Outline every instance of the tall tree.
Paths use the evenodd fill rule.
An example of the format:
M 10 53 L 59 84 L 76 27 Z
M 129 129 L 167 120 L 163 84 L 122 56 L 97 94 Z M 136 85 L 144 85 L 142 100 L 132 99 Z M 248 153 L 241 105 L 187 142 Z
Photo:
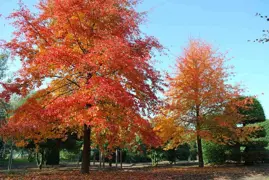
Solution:
M 218 135 L 212 133 L 214 132 L 218 133 L 217 127 L 234 128 L 239 119 L 235 122 L 230 122 L 231 118 L 225 117 L 220 118 L 229 101 L 239 96 L 241 90 L 227 83 L 232 74 L 229 71 L 229 67 L 225 66 L 226 59 L 224 54 L 214 50 L 212 46 L 200 40 L 191 40 L 188 47 L 184 49 L 183 55 L 177 59 L 177 71 L 174 77 L 170 78 L 170 86 L 167 94 L 169 105 L 168 107 L 169 111 L 169 116 L 174 119 L 175 124 L 187 127 L 195 132 L 195 135 L 197 143 L 199 162 L 199 167 L 203 167 L 204 165 L 201 139 L 212 139 Z M 229 108 L 231 113 L 235 113 L 234 108 Z M 211 127 L 215 127 L 213 132 Z M 220 137 L 224 139 L 229 137 Z M 229 105 L 236 104 L 234 103 L 230 103 Z
M 28 134 L 32 136 L 37 136 L 37 139 L 41 139 L 45 136 L 64 134 L 67 129 L 80 134 L 84 139 L 82 167 L 81 173 L 89 173 L 89 166 L 88 153 L 90 149 L 91 137 L 100 148 L 106 140 L 111 148 L 120 147 L 138 135 L 142 137 L 145 143 L 156 145 L 157 141 L 145 116 L 155 111 L 158 100 L 156 94 L 162 88 L 159 73 L 153 67 L 151 63 L 152 52 L 154 48 L 160 50 L 162 46 L 152 37 L 148 37 L 141 34 L 139 26 L 143 19 L 143 14 L 135 11 L 136 0 L 93 0 L 89 1 L 81 0 L 41 0 L 38 5 L 39 13 L 33 14 L 22 4 L 19 10 L 11 14 L 9 18 L 14 19 L 15 37 L 10 41 L 1 45 L 10 50 L 11 54 L 20 58 L 23 66 L 17 79 L 21 93 L 26 94 L 31 90 L 50 81 L 48 86 L 37 91 L 34 97 L 28 99 L 26 103 L 16 110 L 14 116 L 10 118 L 6 129 L 16 133 L 15 126 L 20 123 Z M 33 130 L 40 130 L 44 133 L 33 133 Z

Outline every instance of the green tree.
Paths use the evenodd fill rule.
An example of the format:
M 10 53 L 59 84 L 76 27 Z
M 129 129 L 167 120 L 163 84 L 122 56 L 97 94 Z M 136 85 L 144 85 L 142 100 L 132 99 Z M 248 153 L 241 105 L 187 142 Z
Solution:
M 217 164 L 223 164 L 226 160 L 226 154 L 228 150 L 228 146 L 226 145 L 222 145 L 211 142 L 208 142 L 204 141 L 203 144 L 203 150 L 205 161 L 206 163 Z
M 243 122 L 243 124 L 244 126 L 249 124 L 253 124 L 266 121 L 265 120 L 265 115 L 264 110 L 261 104 L 257 99 L 253 97 L 252 99 L 253 101 L 252 103 L 247 105 L 247 108 L 243 109 L 240 109 L 240 114 L 243 114 L 245 118 Z M 247 98 L 245 97 L 240 97 L 243 98 Z
M 0 53 L 0 82 L 2 83 L 5 76 L 6 75 L 7 67 L 8 54 L 6 53 Z M 0 99 L 0 127 L 2 123 L 5 120 L 7 107 L 7 103 L 2 99 Z M 3 158 L 4 154 L 4 151 L 5 147 L 4 143 L 1 139 L 1 136 L 0 139 L 0 159 Z
M 259 124 L 263 127 L 263 128 L 265 132 L 265 134 L 266 134 L 264 138 L 268 143 L 269 139 L 269 120 L 267 120 Z M 266 148 L 265 146 L 266 152 L 266 153 L 263 158 L 262 160 L 266 163 L 269 163 L 269 145 L 267 144 Z
M 1 53 L 0 54 L 0 80 L 4 80 L 2 79 L 6 76 L 6 72 L 8 68 L 7 67 L 8 54 L 5 52 Z
M 240 113 L 244 115 L 246 119 L 242 122 L 243 126 L 242 129 L 243 131 L 248 129 L 249 128 L 257 128 L 257 130 L 250 134 L 248 142 L 243 142 L 242 144 L 245 148 L 244 152 L 243 153 L 243 157 L 246 165 L 250 165 L 256 163 L 254 162 L 258 162 L 263 161 L 263 159 L 266 153 L 266 149 L 264 148 L 268 145 L 268 140 L 265 139 L 266 135 L 266 132 L 264 128 L 261 124 L 261 122 L 263 122 L 266 120 L 263 108 L 261 104 L 255 97 L 252 98 L 253 102 L 247 106 L 249 107 L 244 109 L 239 109 Z
M 189 160 L 196 159 L 197 151 L 197 147 L 194 147 L 194 143 L 192 142 L 188 143 L 190 144 L 186 143 L 178 146 L 176 150 L 177 158 L 179 160 Z
M 152 166 L 157 166 L 160 161 L 164 159 L 165 153 L 163 149 L 161 148 L 152 148 L 149 152 L 149 157 L 150 157 L 152 162 Z
M 8 70 L 7 66 L 8 54 L 4 52 L 5 53 L 1 53 L 0 51 L 0 80 L 1 86 L 6 75 L 7 70 Z M 7 103 L 2 99 L 0 99 L 0 121 L 4 119 L 5 119 L 5 115 L 7 108 Z M 1 88 L 0 91 L 2 90 Z M 1 122 L 0 124 L 1 126 Z

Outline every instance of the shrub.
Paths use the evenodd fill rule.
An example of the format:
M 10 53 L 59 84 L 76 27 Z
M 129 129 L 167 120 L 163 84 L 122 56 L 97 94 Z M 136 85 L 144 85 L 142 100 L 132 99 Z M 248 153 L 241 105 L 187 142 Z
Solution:
M 226 159 L 226 154 L 228 150 L 228 147 L 225 145 L 221 145 L 210 142 L 205 142 L 204 140 L 203 144 L 203 148 L 204 160 L 206 163 L 219 164 L 225 163 Z
M 195 149 L 191 149 L 191 145 L 190 145 L 186 143 L 186 144 L 181 145 L 177 148 L 176 153 L 178 161 L 179 160 L 188 160 L 192 153 L 191 150 L 192 150 L 196 151 L 194 153 L 196 155 L 194 155 L 196 158 L 197 151 L 193 150 Z M 190 159 L 192 159 L 191 157 Z

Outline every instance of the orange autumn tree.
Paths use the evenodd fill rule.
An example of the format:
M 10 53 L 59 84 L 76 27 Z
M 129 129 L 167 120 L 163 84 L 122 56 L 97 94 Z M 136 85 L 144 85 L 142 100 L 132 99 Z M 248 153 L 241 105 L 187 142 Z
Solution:
M 168 107 L 164 107 L 161 111 L 157 116 L 153 118 L 152 123 L 154 127 L 154 131 L 155 131 L 157 135 L 161 140 L 164 150 L 167 150 L 177 148 L 178 146 L 188 142 L 192 140 L 192 131 L 190 131 L 182 125 L 179 124 L 177 120 L 169 113 L 170 111 Z
M 228 72 L 230 68 L 225 66 L 226 58 L 224 54 L 214 50 L 212 46 L 209 44 L 199 40 L 191 40 L 188 47 L 184 49 L 183 55 L 177 59 L 177 71 L 174 77 L 169 78 L 170 85 L 169 90 L 167 93 L 167 100 L 168 104 L 166 110 L 166 117 L 171 118 L 172 123 L 179 127 L 184 127 L 188 130 L 186 135 L 189 137 L 194 136 L 197 142 L 199 162 L 199 167 L 204 167 L 202 148 L 202 139 L 211 140 L 217 138 L 224 142 L 230 141 L 229 137 L 229 133 L 234 133 L 236 137 L 241 136 L 236 125 L 242 121 L 242 117 L 238 116 L 237 107 L 244 107 L 244 102 L 233 101 L 240 95 L 241 91 L 238 87 L 230 85 L 228 81 L 232 74 Z M 166 122 L 157 118 L 158 122 L 155 129 L 160 135 L 160 130 L 165 131 L 166 127 L 162 124 L 166 123 Z M 179 128 L 177 134 L 184 131 Z M 195 132 L 192 134 L 189 132 L 191 131 Z M 175 139 L 171 137 L 170 141 Z M 178 139 L 182 141 L 183 139 Z
M 11 14 L 9 18 L 13 20 L 13 24 L 15 28 L 13 40 L 5 42 L 1 45 L 10 51 L 13 56 L 19 58 L 23 65 L 19 72 L 17 83 L 20 88 L 20 93 L 26 95 L 29 91 L 39 88 L 33 97 L 28 99 L 26 103 L 16 110 L 4 128 L 6 135 L 26 136 L 38 141 L 47 136 L 59 138 L 66 131 L 71 131 L 82 135 L 84 143 L 81 172 L 89 174 L 89 157 L 88 153 L 90 149 L 91 137 L 95 144 L 101 146 L 106 141 L 111 149 L 125 145 L 137 136 L 141 137 L 147 145 L 158 145 L 158 138 L 156 138 L 146 117 L 155 112 L 155 108 L 159 102 L 155 93 L 162 89 L 159 73 L 153 67 L 151 61 L 153 48 L 158 50 L 162 48 L 156 39 L 143 35 L 138 28 L 144 18 L 143 14 L 135 11 L 136 0 L 93 0 L 89 1 L 83 0 L 40 0 L 38 6 L 38 13 L 32 13 L 22 4 L 19 10 Z M 22 127 L 19 135 L 15 130 Z

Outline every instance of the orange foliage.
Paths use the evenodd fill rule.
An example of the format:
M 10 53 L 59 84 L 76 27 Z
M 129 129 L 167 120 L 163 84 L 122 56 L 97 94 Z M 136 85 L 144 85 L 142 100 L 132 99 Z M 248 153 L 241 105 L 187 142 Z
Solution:
M 162 113 L 157 116 L 153 119 L 154 129 L 154 130 L 158 136 L 159 136 L 163 143 L 164 147 L 165 150 L 172 149 L 173 149 L 184 143 L 188 142 L 188 141 L 192 140 L 192 136 L 191 134 L 192 132 L 188 130 L 183 126 L 178 124 L 177 120 L 169 115 L 168 111 L 163 110 Z
M 9 18 L 13 19 L 15 28 L 14 37 L 10 42 L 4 42 L 1 46 L 9 49 L 12 55 L 20 58 L 23 68 L 19 71 L 20 77 L 17 81 L 20 86 L 21 93 L 25 95 L 30 91 L 45 84 L 49 81 L 49 85 L 37 91 L 36 95 L 28 100 L 23 106 L 16 110 L 6 126 L 4 135 L 11 137 L 41 140 L 50 137 L 62 137 L 65 131 L 71 131 L 81 134 L 83 124 L 91 126 L 95 143 L 101 145 L 106 142 L 110 148 L 123 146 L 134 139 L 138 134 L 148 145 L 158 146 L 158 140 L 155 136 L 149 123 L 144 117 L 155 111 L 155 107 L 159 103 L 155 92 L 162 90 L 159 72 L 155 71 L 151 63 L 151 53 L 154 48 L 160 50 L 162 46 L 152 37 L 141 37 L 139 26 L 143 19 L 143 14 L 137 13 L 134 8 L 137 3 L 137 0 L 93 0 L 89 1 L 81 0 L 41 0 L 38 6 L 39 13 L 35 15 L 28 10 L 23 4 L 18 11 L 11 14 Z
M 183 55 L 177 59 L 177 71 L 174 77 L 169 78 L 170 85 L 169 90 L 167 93 L 167 100 L 168 104 L 166 108 L 165 119 L 164 117 L 158 121 L 157 130 L 161 127 L 167 131 L 160 136 L 172 142 L 171 147 L 177 147 L 179 143 L 184 142 L 181 138 L 175 137 L 174 133 L 181 136 L 198 137 L 212 141 L 216 141 L 219 143 L 233 143 L 237 141 L 241 138 L 244 139 L 251 130 L 243 133 L 237 126 L 237 124 L 241 123 L 244 117 L 238 113 L 238 108 L 244 108 L 248 99 L 243 101 L 238 98 L 243 91 L 237 86 L 234 86 L 228 83 L 229 78 L 233 75 L 229 71 L 230 67 L 225 67 L 226 58 L 224 54 L 214 50 L 212 46 L 200 40 L 191 40 L 188 47 L 184 49 Z M 188 129 L 183 131 L 176 133 L 177 129 L 178 128 Z M 171 134 L 170 129 L 175 132 Z M 188 133 L 183 134 L 184 131 Z

